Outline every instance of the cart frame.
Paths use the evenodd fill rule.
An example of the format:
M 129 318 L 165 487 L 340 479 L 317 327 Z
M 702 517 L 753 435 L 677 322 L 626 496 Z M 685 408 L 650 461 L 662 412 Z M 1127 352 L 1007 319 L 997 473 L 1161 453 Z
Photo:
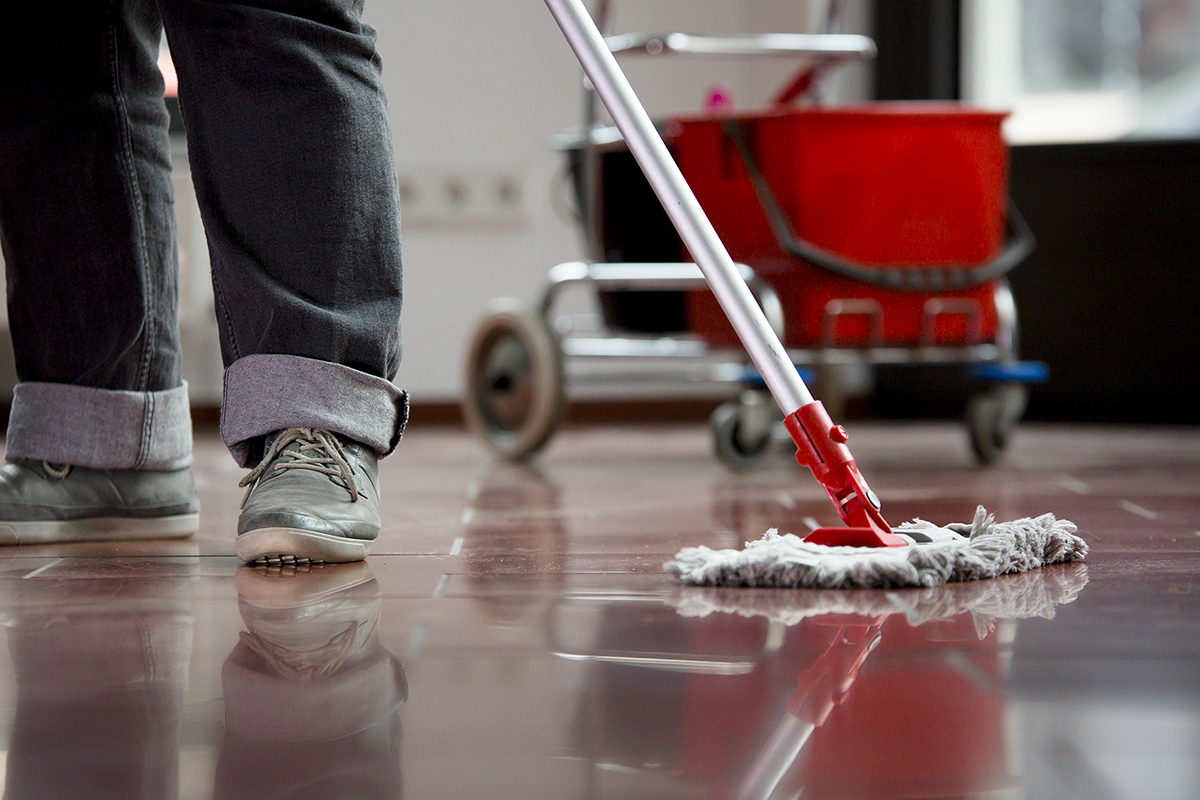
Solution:
M 840 299 L 825 304 L 820 346 L 751 354 L 761 370 L 749 368 L 745 349 L 712 347 L 695 333 L 635 334 L 610 329 L 592 315 L 557 315 L 554 309 L 568 289 L 583 288 L 592 292 L 708 290 L 736 297 L 722 303 L 735 327 L 766 328 L 773 336 L 740 337 L 752 348 L 761 340 L 785 341 L 787 318 L 776 290 L 750 267 L 739 263 L 701 265 L 684 262 L 606 262 L 599 224 L 601 188 L 598 176 L 601 154 L 626 146 L 618 128 L 598 123 L 596 90 L 585 80 L 584 126 L 557 136 L 553 145 L 576 159 L 571 170 L 584 248 L 592 260 L 564 262 L 553 267 L 535 310 L 508 300 L 497 301 L 473 338 L 467 364 L 466 418 L 500 455 L 514 459 L 526 458 L 544 445 L 562 419 L 567 385 L 584 386 L 613 382 L 647 384 L 669 377 L 700 384 L 740 386 L 739 398 L 718 408 L 712 419 L 715 453 L 732 469 L 748 469 L 762 463 L 777 442 L 790 440 L 781 419 L 764 401 L 764 385 L 774 395 L 780 409 L 795 409 L 813 401 L 797 369 L 818 368 L 825 379 L 846 365 L 958 364 L 988 368 L 975 373 L 995 386 L 969 403 L 966 422 L 977 458 L 987 464 L 999 457 L 1025 407 L 1028 383 L 1045 380 L 1045 365 L 1017 361 L 1017 308 L 1006 280 L 995 280 L 994 299 L 997 322 L 994 341 L 982 341 L 982 309 L 975 300 L 934 296 L 925 301 L 918 346 L 886 346 L 880 333 L 883 308 L 876 300 Z M 834 65 L 874 57 L 875 45 L 868 37 L 831 33 L 819 34 L 700 35 L 681 33 L 632 33 L 604 38 L 611 53 L 673 56 L 801 58 L 807 61 L 807 86 L 819 86 L 821 76 Z M 866 346 L 839 346 L 836 322 L 847 317 L 867 318 L 872 332 Z M 939 318 L 961 317 L 969 333 L 964 345 L 939 345 L 934 334 Z M 827 29 L 836 31 L 838 3 L 834 0 Z M 596 19 L 603 26 L 610 6 L 602 0 Z M 787 96 L 806 74 L 803 69 Z

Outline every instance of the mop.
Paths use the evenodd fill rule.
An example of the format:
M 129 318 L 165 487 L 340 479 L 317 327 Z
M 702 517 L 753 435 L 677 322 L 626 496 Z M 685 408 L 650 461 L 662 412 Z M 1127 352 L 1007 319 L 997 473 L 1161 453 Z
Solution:
M 1075 534 L 1076 526 L 1051 514 L 999 523 L 980 506 L 972 524 L 941 527 L 919 519 L 903 524 L 892 533 L 905 544 L 879 547 L 823 545 L 771 529 L 760 540 L 747 543 L 743 550 L 715 550 L 702 546 L 682 549 L 666 566 L 667 571 L 692 585 L 804 587 L 816 589 L 930 587 L 951 581 L 971 581 L 1031 570 L 1045 565 L 1082 560 L 1088 550 L 1085 542 Z
M 869 488 L 847 446 L 848 434 L 812 396 L 742 277 L 581 0 L 544 0 L 634 156 L 785 417 L 785 424 L 798 449 L 796 457 L 822 484 L 846 527 L 819 528 L 804 539 L 769 530 L 761 541 L 748 543 L 743 550 L 715 550 L 705 547 L 685 548 L 665 568 L 685 583 L 717 586 L 845 588 L 932 586 L 951 581 L 977 580 L 1085 558 L 1088 548 L 1071 523 L 1049 514 L 1000 524 L 981 508 L 971 524 L 940 527 L 917 519 L 894 530 L 882 516 L 880 500 Z

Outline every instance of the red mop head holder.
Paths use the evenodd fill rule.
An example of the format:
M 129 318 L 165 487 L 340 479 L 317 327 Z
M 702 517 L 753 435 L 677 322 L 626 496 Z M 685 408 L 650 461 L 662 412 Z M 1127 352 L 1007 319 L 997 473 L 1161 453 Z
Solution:
M 843 427 L 834 424 L 825 408 L 818 400 L 800 408 L 785 419 L 785 424 L 798 448 L 796 456 L 799 463 L 809 468 L 827 492 L 848 528 L 818 528 L 804 540 L 821 545 L 867 547 L 906 546 L 910 543 L 894 533 L 880 512 L 878 500 L 858 470 L 847 444 L 848 434 Z

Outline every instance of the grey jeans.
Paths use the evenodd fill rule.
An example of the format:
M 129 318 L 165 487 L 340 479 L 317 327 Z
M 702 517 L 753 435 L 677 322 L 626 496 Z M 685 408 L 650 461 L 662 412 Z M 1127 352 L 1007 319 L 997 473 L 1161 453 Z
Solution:
M 0 238 L 7 266 L 9 317 L 19 381 L 11 413 L 6 456 L 105 468 L 174 469 L 190 464 L 191 434 L 186 389 L 181 377 L 177 306 L 177 261 L 167 117 L 156 59 L 163 28 L 176 66 L 191 169 L 208 242 L 225 374 L 221 434 L 240 465 L 251 464 L 262 436 L 283 427 L 308 426 L 336 431 L 386 454 L 396 446 L 407 417 L 407 396 L 392 384 L 400 358 L 401 262 L 396 178 L 374 31 L 361 22 L 362 0 L 78 0 L 57 5 L 53 20 L 42 10 L 9 10 L 0 32 Z

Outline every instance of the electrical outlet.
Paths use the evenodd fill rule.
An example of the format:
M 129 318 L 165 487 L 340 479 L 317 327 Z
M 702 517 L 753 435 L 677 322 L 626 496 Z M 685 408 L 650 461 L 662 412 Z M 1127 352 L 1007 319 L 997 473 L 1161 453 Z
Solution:
M 491 164 L 475 165 L 456 163 L 441 165 L 414 165 L 400 168 L 398 172 L 402 223 L 409 227 L 422 227 L 519 225 L 525 221 L 527 213 L 527 189 L 523 171 L 516 167 Z

